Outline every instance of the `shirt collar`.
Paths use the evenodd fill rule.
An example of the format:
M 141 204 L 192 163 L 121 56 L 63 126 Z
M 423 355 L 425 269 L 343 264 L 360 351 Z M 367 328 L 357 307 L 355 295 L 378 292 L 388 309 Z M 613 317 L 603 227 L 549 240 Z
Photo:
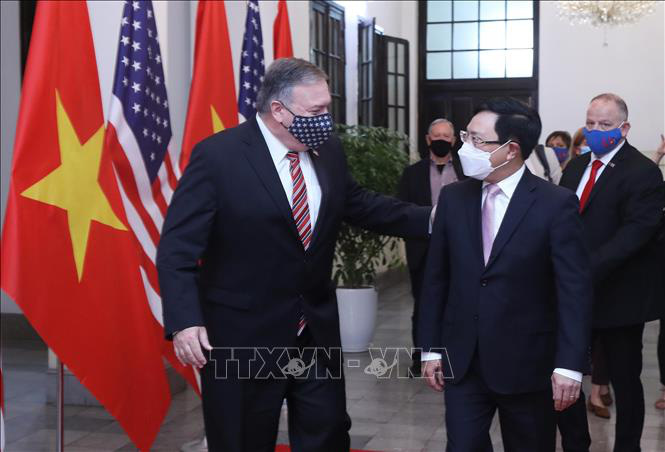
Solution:
M 589 162 L 588 167 L 592 165 L 594 161 L 599 160 L 603 163 L 604 166 L 608 164 L 614 157 L 623 146 L 627 140 L 623 139 L 622 141 L 616 148 L 600 157 L 597 156 L 592 152 L 591 158 Z
M 276 137 L 273 134 L 262 120 L 258 113 L 256 116 L 257 123 L 266 143 L 273 161 L 276 167 L 286 156 L 289 151 L 289 149 Z
M 511 199 L 525 171 L 525 165 L 523 164 L 516 172 L 504 179 L 495 184 L 500 188 L 504 195 Z M 490 184 L 484 181 L 483 188 Z

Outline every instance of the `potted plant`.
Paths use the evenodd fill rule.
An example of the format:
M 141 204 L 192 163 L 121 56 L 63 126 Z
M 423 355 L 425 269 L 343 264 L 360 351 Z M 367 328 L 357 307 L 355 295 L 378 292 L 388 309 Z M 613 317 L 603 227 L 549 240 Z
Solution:
M 343 223 L 337 242 L 333 278 L 336 284 L 342 346 L 344 352 L 361 352 L 367 350 L 375 329 L 378 296 L 375 286 L 375 277 L 379 267 L 398 263 L 399 259 L 396 255 L 398 240 L 354 227 Z M 405 152 L 407 140 L 405 135 L 385 128 L 375 127 L 338 125 L 337 130 L 347 157 L 349 170 L 357 182 L 365 188 L 382 194 L 395 195 L 402 172 L 408 162 L 408 156 Z

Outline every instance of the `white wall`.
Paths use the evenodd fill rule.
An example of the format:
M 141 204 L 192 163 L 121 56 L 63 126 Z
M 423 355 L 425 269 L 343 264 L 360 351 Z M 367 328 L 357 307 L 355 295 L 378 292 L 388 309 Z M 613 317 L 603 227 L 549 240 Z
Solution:
M 15 129 L 18 113 L 20 90 L 20 52 L 19 29 L 19 7 L 17 1 L 2 1 L 0 5 L 0 67 L 2 71 L 0 87 L 0 124 L 1 128 L 0 137 L 0 180 L 1 212 L 0 216 L 3 226 L 7 199 L 10 175 L 12 151 L 15 135 Z M 19 308 L 3 291 L 0 296 L 0 312 L 16 313 L 20 312 Z
M 665 18 L 665 8 L 663 2 L 657 2 L 654 14 L 643 18 L 637 24 L 609 29 L 607 33 L 608 47 L 603 47 L 603 30 L 586 25 L 572 25 L 558 18 L 556 2 L 542 0 L 540 7 L 539 108 L 543 123 L 543 139 L 551 131 L 561 129 L 573 132 L 584 125 L 586 108 L 590 99 L 595 95 L 604 92 L 613 92 L 623 97 L 628 106 L 631 126 L 628 140 L 641 151 L 654 151 L 660 139 L 659 135 L 665 131 L 665 80 L 664 76 L 665 54 L 664 38 Z

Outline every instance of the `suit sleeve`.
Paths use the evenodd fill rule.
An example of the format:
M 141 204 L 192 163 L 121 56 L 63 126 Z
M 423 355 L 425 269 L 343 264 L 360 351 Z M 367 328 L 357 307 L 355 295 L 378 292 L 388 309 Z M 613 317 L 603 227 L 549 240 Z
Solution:
M 648 170 L 636 174 L 632 179 L 629 189 L 630 190 L 620 208 L 622 221 L 614 236 L 592 254 L 592 263 L 594 282 L 599 284 L 613 271 L 650 241 L 658 229 L 663 209 L 662 176 L 657 166 L 649 165 Z
M 348 170 L 345 160 L 344 166 L 346 195 L 344 213 L 344 222 L 381 234 L 406 238 L 428 238 L 429 234 L 431 207 L 425 207 L 401 201 L 396 198 L 379 194 L 362 188 L 354 179 Z
M 444 311 L 447 303 L 449 280 L 449 256 L 446 229 L 447 208 L 448 202 L 440 202 L 436 212 L 427 257 L 419 309 L 416 346 L 422 348 L 423 352 L 436 352 L 442 346 L 441 342 Z M 446 192 L 445 185 L 441 191 L 439 199 L 443 200 Z
M 406 167 L 403 172 L 398 186 L 398 193 L 397 198 L 403 201 L 407 201 L 410 199 L 409 180 L 408 173 L 410 168 Z
M 554 367 L 584 372 L 588 371 L 589 363 L 589 349 L 592 317 L 593 288 L 588 251 L 583 239 L 583 226 L 578 211 L 578 201 L 576 196 L 570 193 L 558 211 L 552 224 L 550 234 L 550 247 L 555 278 L 557 315 L 557 341 Z
M 199 261 L 206 248 L 212 224 L 217 208 L 216 194 L 210 173 L 210 156 L 206 155 L 207 150 L 198 144 L 192 154 L 192 158 L 177 187 L 167 213 L 157 253 L 157 267 L 162 299 L 165 334 L 167 339 L 172 339 L 173 332 L 194 326 L 204 326 L 199 298 L 197 282 Z

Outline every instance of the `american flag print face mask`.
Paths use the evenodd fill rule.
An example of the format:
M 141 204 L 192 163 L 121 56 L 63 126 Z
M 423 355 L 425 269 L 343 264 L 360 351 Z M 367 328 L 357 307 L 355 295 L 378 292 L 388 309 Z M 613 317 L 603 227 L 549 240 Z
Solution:
M 310 149 L 317 150 L 329 139 L 333 132 L 333 122 L 332 115 L 328 113 L 312 116 L 306 116 L 296 115 L 282 103 L 287 110 L 295 117 L 290 126 L 286 127 L 289 132 L 299 141 Z

